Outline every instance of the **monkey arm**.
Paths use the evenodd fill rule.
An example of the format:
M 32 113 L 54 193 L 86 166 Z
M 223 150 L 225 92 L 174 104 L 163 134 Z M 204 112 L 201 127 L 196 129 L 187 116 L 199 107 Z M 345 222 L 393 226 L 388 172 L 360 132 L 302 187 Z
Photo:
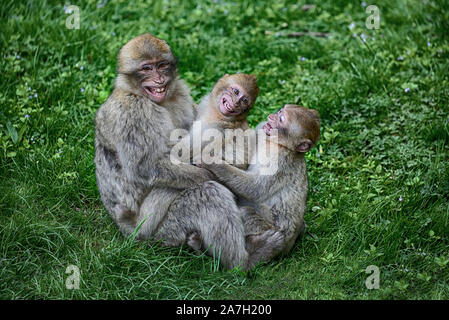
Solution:
M 213 174 L 206 170 L 189 164 L 183 163 L 176 164 L 171 162 L 168 157 L 161 156 L 156 158 L 157 151 L 146 150 L 138 148 L 128 143 L 124 145 L 120 146 L 118 154 L 122 164 L 123 169 L 128 180 L 148 187 L 158 186 L 159 187 L 167 187 L 180 189 L 184 189 L 210 180 L 214 180 Z
M 208 170 L 194 166 L 194 165 L 184 163 L 174 164 L 169 161 L 171 160 L 162 160 L 157 163 L 154 168 L 154 181 L 156 185 L 161 186 L 181 189 L 185 189 L 190 187 L 194 185 L 201 184 L 207 181 L 215 180 L 215 176 L 208 171 Z
M 220 181 L 233 191 L 237 195 L 245 198 L 248 200 L 256 202 L 266 197 L 266 195 L 270 193 L 269 189 L 272 176 L 261 176 L 258 174 L 253 174 L 249 172 L 241 170 L 228 164 L 209 164 L 211 165 L 202 164 L 202 167 L 206 168 L 214 173 Z
M 267 121 L 263 121 L 259 123 L 254 130 L 257 132 L 259 130 L 263 130 L 263 126 L 267 123 Z
M 165 150 L 168 148 L 163 141 L 156 141 L 146 138 L 146 134 L 133 127 L 124 134 L 117 136 L 118 143 L 116 145 L 119 161 L 129 182 L 136 183 L 150 188 L 156 186 L 184 189 L 200 183 L 214 179 L 214 175 L 205 169 L 199 168 L 189 164 L 183 163 L 176 164 L 171 162 L 170 157 Z
M 196 119 L 198 114 L 199 106 L 198 104 L 194 103 L 193 104 L 194 118 Z
M 168 137 L 164 135 L 164 129 L 159 126 L 159 121 L 151 121 L 154 119 L 140 120 L 144 117 L 139 115 L 139 109 L 130 107 L 131 102 L 119 96 L 114 99 L 108 99 L 99 111 L 96 118 L 98 143 L 108 147 L 115 158 L 115 168 L 122 171 L 128 183 L 142 186 L 147 189 L 159 186 L 184 189 L 203 182 L 214 179 L 214 175 L 204 169 L 188 164 L 176 164 L 171 162 L 169 152 L 171 148 Z

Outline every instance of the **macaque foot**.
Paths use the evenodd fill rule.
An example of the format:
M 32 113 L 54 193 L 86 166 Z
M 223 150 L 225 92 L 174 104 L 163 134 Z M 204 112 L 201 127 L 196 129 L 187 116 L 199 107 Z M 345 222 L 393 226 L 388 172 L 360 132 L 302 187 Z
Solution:
M 249 268 L 254 267 L 257 263 L 262 262 L 266 262 L 278 255 L 282 250 L 284 246 L 285 240 L 283 234 L 279 231 L 271 229 L 257 235 L 251 235 L 246 237 L 246 244 L 247 250 L 249 254 Z
M 187 235 L 187 239 L 186 242 L 188 246 L 194 250 L 197 255 L 201 255 L 202 253 L 202 241 L 199 232 L 195 231 Z

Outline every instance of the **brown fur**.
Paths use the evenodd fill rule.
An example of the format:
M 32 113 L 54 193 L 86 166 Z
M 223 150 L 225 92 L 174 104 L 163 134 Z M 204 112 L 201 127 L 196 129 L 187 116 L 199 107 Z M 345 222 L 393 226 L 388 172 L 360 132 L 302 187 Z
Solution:
M 226 129 L 240 130 L 245 131 L 249 129 L 249 125 L 246 117 L 249 111 L 254 105 L 258 95 L 259 89 L 256 76 L 249 74 L 234 74 L 232 75 L 226 74 L 217 81 L 210 93 L 203 98 L 199 106 L 198 116 L 196 120 L 201 122 L 203 131 L 206 129 L 213 128 L 217 129 L 224 134 Z M 249 105 L 245 108 L 243 112 L 237 115 L 224 115 L 220 110 L 219 104 L 223 93 L 234 85 L 238 85 L 245 92 L 243 93 L 249 100 Z M 242 153 L 245 163 L 241 164 L 233 164 L 242 169 L 247 168 L 249 159 L 248 150 L 248 144 L 244 145 L 244 150 L 238 150 L 232 151 L 235 144 L 233 138 L 225 139 L 222 145 L 227 152 L 232 152 L 234 158 L 235 154 Z M 234 131 L 235 135 L 239 135 L 242 131 Z
M 135 70 L 136 64 L 145 60 L 152 60 L 167 59 L 171 61 L 175 60 L 170 47 L 164 40 L 155 37 L 149 34 L 143 34 L 131 40 L 120 49 L 118 56 L 118 71 L 122 73 L 131 72 Z
M 247 235 L 247 249 L 255 261 L 266 261 L 279 254 L 289 252 L 299 234 L 305 230 L 304 215 L 308 192 L 308 185 L 304 153 L 297 152 L 297 145 L 309 138 L 314 145 L 319 140 L 319 116 L 316 111 L 292 105 L 286 107 L 287 121 L 277 135 L 279 145 L 274 143 L 275 131 L 268 136 L 262 133 L 267 143 L 277 147 L 270 154 L 270 163 L 278 163 L 277 170 L 270 175 L 261 175 L 261 168 L 259 163 L 251 164 L 246 172 L 228 165 L 204 165 L 218 177 L 221 182 L 232 190 L 236 195 L 245 200 L 245 205 L 254 207 L 255 211 L 267 210 L 271 217 L 267 220 L 261 220 L 254 217 L 254 212 L 247 210 L 244 218 Z M 269 228 L 271 220 L 275 230 L 280 233 L 281 237 L 269 243 L 261 241 L 260 235 Z M 258 125 L 258 129 L 262 128 L 267 122 Z
M 259 92 L 259 88 L 257 83 L 257 79 L 255 75 L 239 73 L 231 75 L 227 74 L 220 78 L 214 86 L 212 90 L 210 99 L 212 100 L 211 104 L 214 104 L 214 108 L 208 108 L 208 110 L 214 110 L 219 112 L 213 112 L 213 116 L 208 119 L 211 123 L 216 122 L 228 122 L 230 121 L 239 125 L 239 121 L 246 121 L 247 112 L 251 109 L 255 102 L 257 98 Z M 236 84 L 243 88 L 251 99 L 251 104 L 247 111 L 237 116 L 227 117 L 220 113 L 218 108 L 218 100 L 222 92 L 234 84 Z

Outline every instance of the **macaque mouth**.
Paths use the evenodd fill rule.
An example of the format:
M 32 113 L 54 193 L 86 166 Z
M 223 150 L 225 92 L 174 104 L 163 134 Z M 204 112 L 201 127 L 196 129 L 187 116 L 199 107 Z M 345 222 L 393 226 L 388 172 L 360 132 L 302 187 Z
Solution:
M 220 110 L 222 114 L 227 115 L 236 115 L 239 113 L 235 110 L 235 106 L 224 96 L 223 96 L 220 102 Z
M 267 135 L 269 136 L 271 131 L 273 128 L 271 124 L 267 122 L 263 127 L 264 130 L 266 134 Z
M 164 99 L 166 95 L 167 91 L 167 86 L 159 87 L 143 86 L 144 89 L 147 94 L 155 100 L 158 101 L 160 101 Z

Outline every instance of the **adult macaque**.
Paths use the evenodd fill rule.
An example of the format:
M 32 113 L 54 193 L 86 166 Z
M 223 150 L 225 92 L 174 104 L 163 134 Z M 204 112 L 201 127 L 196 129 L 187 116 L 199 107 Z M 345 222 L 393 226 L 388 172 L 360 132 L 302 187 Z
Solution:
M 169 159 L 170 144 L 169 140 L 171 131 L 175 129 L 189 129 L 194 118 L 193 102 L 186 84 L 177 75 L 176 60 L 166 42 L 149 34 L 144 34 L 133 39 L 123 46 L 118 55 L 118 74 L 113 92 L 97 113 L 95 121 L 95 159 L 97 183 L 103 203 L 123 234 L 128 235 L 141 223 L 137 238 L 146 239 L 154 236 L 167 245 L 181 245 L 187 242 L 188 236 L 195 232 L 200 235 L 202 243 L 208 248 L 210 254 L 218 256 L 225 267 L 230 268 L 240 265 L 245 269 L 251 267 L 251 260 L 245 248 L 244 229 L 232 193 L 225 187 L 215 182 L 205 182 L 212 179 L 213 175 L 207 170 L 184 163 L 174 164 Z
M 308 192 L 308 184 L 304 154 L 316 144 L 320 137 L 319 122 L 319 115 L 317 111 L 294 105 L 285 105 L 277 114 L 270 114 L 267 122 L 259 124 L 258 128 L 263 128 L 265 135 L 265 142 L 271 149 L 268 163 L 277 163 L 277 168 L 273 168 L 273 174 L 261 174 L 261 168 L 260 161 L 251 161 L 247 172 L 225 164 L 217 165 L 202 165 L 215 173 L 219 180 L 223 183 L 238 196 L 244 198 L 256 208 L 270 208 L 271 219 L 275 229 L 279 231 L 282 236 L 279 241 L 275 241 L 268 243 L 261 242 L 260 236 L 271 226 L 248 207 L 245 219 L 247 234 L 247 250 L 252 253 L 255 260 L 268 260 L 281 253 L 287 253 L 292 247 L 297 237 L 305 227 L 303 218 L 306 207 L 306 203 Z
M 184 81 L 178 78 L 177 73 L 176 60 L 166 42 L 148 34 L 144 34 L 133 39 L 122 47 L 118 55 L 118 75 L 115 81 L 115 87 L 111 95 L 98 111 L 96 116 L 95 145 L 95 157 L 97 184 L 104 205 L 123 233 L 128 234 L 133 231 L 139 219 L 140 207 L 146 197 L 154 191 L 165 195 L 165 190 L 169 194 L 164 198 L 172 198 L 180 188 L 187 188 L 211 179 L 211 175 L 206 170 L 189 165 L 183 164 L 174 166 L 164 154 L 168 151 L 169 132 L 176 128 L 189 128 L 194 118 L 193 101 L 190 96 L 189 90 Z M 156 216 L 152 222 L 157 225 L 162 216 Z M 161 215 L 165 213 L 163 209 L 159 210 Z

